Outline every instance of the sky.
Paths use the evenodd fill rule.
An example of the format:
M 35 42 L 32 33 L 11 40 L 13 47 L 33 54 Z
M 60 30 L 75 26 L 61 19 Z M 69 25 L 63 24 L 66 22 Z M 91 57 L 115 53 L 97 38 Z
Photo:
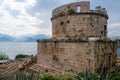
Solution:
M 29 35 L 41 34 L 52 35 L 52 26 L 50 18 L 51 18 L 52 10 L 64 4 L 73 3 L 71 2 L 83 1 L 81 0 L 0 0 L 0 33 L 4 34 L 8 34 L 12 36 L 14 36 Z M 91 9 L 93 9 L 94 10 L 96 6 L 101 6 L 106 8 L 108 12 L 109 17 L 108 24 L 108 36 L 120 36 L 120 4 L 120 0 L 114 0 L 116 1 L 110 0 L 83 0 L 86 1 L 90 1 L 91 5 Z

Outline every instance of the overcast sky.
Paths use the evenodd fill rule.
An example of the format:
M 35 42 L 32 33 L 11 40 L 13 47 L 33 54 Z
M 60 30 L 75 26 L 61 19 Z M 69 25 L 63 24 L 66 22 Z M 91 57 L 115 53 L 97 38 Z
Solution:
M 13 36 L 17 36 L 29 34 L 44 34 L 51 35 L 52 32 L 51 27 L 51 22 L 50 20 L 52 12 L 53 9 L 61 5 L 73 2 L 80 1 L 82 0 L 0 0 L 0 33 L 4 34 L 8 34 Z M 109 16 L 108 25 L 108 35 L 111 36 L 120 36 L 120 4 L 120 0 L 83 0 L 86 1 L 90 1 L 91 5 L 91 9 L 95 9 L 96 6 L 101 6 L 106 8 L 108 12 Z

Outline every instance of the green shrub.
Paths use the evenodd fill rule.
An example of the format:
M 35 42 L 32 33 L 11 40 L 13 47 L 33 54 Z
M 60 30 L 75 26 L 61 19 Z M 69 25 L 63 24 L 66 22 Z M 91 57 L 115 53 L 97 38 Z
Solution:
M 59 78 L 51 76 L 52 75 L 44 75 L 42 76 L 41 76 L 39 80 L 61 80 Z
M 40 72 L 35 74 L 34 73 L 36 72 L 32 71 L 27 71 L 26 73 L 26 71 L 15 73 L 15 75 L 14 76 L 10 75 L 2 77 L 0 75 L 0 80 L 120 80 L 120 71 L 119 73 L 120 69 L 120 66 L 116 66 L 116 67 L 113 68 L 115 69 L 111 69 L 113 70 L 107 68 L 103 68 L 100 74 L 93 74 L 91 70 L 87 70 L 83 72 L 81 72 L 77 74 L 75 75 L 77 76 L 72 76 L 68 77 L 67 75 L 63 75 L 58 77 L 56 77 L 49 75 L 40 75 Z
M 98 76 L 97 74 L 93 74 L 90 70 L 86 70 L 85 72 L 78 73 L 76 77 L 77 80 L 97 80 Z
M 0 52 L 0 60 L 8 60 L 9 59 L 8 55 L 4 54 L 6 53 Z
M 120 71 L 119 73 L 120 69 L 120 66 L 114 66 L 114 67 L 110 69 L 108 68 L 103 68 L 100 74 L 100 78 L 99 76 L 100 79 L 98 80 L 120 80 Z
M 71 14 L 75 14 L 75 11 L 72 9 L 71 9 L 67 11 L 69 12 L 67 13 Z
M 32 72 L 28 73 L 28 75 L 23 72 L 18 72 L 16 75 L 15 73 L 14 80 L 39 80 L 37 79 L 33 79 L 34 77 L 33 76 L 34 72 Z
M 69 77 L 64 80 L 73 80 L 73 79 Z
M 120 80 L 120 72 L 114 72 L 116 73 L 112 73 L 107 76 L 106 80 Z
M 17 55 L 16 55 L 15 59 L 24 58 L 28 56 L 29 55 L 19 54 Z
M 52 59 L 56 61 L 58 61 L 58 57 L 55 55 L 53 55 Z

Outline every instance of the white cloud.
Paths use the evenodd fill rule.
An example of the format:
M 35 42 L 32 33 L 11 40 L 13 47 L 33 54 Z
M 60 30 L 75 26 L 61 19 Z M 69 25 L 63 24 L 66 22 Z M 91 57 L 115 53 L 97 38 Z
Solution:
M 48 1 L 50 0 L 22 0 L 24 1 L 16 0 L 0 0 L 0 33 L 9 34 L 9 35 L 18 36 L 25 34 L 39 34 L 37 33 L 46 34 L 51 34 L 51 20 L 50 22 L 51 15 L 52 13 L 50 11 L 57 7 L 63 5 L 61 4 L 65 4 L 77 1 L 79 0 L 51 0 L 51 2 Z M 120 23 L 117 19 L 118 22 L 109 24 L 108 27 L 108 35 L 113 35 L 117 33 L 118 34 L 119 34 L 120 28 Z M 16 12 L 18 12 L 20 13 L 15 16 L 15 14 Z M 112 19 L 112 20 L 117 18 L 116 17 Z M 16 11 L 15 13 L 12 11 Z M 89 0 L 85 0 L 87 1 Z
M 108 32 L 109 30 L 108 35 L 109 36 L 111 36 L 109 37 L 114 36 L 120 36 L 120 22 L 115 22 L 117 23 L 112 23 L 108 25 Z
M 39 33 L 44 34 L 51 34 L 51 29 L 49 28 L 45 29 L 41 29 L 38 27 L 35 26 L 40 26 L 44 21 L 38 18 L 39 17 L 31 16 L 31 15 L 27 13 L 27 9 L 31 8 L 35 5 L 36 1 L 37 0 L 26 0 L 22 2 L 19 2 L 15 0 L 3 0 L 5 1 L 0 1 L 0 5 L 1 3 L 0 8 L 0 33 L 8 34 L 14 36 L 18 36 L 26 34 L 39 34 L 37 33 L 41 34 Z M 15 18 L 12 14 L 11 16 L 12 13 L 7 9 L 9 8 L 11 10 L 15 10 L 20 12 L 20 15 L 17 15 Z M 37 12 L 37 16 L 38 16 L 42 15 L 40 13 L 38 14 Z
M 117 23 L 113 23 L 109 24 L 109 28 L 120 28 L 120 22 L 115 22 Z
M 108 37 L 111 37 L 120 36 L 120 31 L 118 31 L 112 30 L 114 31 L 110 31 L 108 34 Z

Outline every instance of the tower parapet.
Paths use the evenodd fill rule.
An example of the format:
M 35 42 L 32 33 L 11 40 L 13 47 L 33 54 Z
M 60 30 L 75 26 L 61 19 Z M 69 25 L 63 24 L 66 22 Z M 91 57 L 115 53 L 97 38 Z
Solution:
M 76 3 L 66 4 L 66 5 L 61 6 L 53 10 L 53 12 L 52 12 L 52 17 L 61 16 L 61 15 L 67 15 L 67 14 L 78 13 L 78 12 L 88 12 L 90 10 L 90 2 L 85 2 L 84 0 L 83 2 L 76 2 Z M 77 10 L 77 7 L 80 7 L 79 11 Z M 78 11 L 78 12 L 77 12 Z

